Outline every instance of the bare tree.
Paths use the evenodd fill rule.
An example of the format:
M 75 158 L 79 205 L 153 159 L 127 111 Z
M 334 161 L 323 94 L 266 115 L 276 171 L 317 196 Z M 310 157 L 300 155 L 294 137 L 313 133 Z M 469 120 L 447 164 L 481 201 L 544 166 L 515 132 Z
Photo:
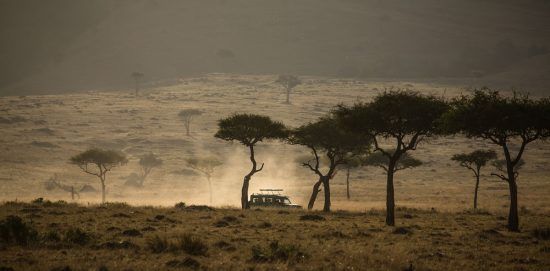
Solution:
M 189 167 L 202 173 L 206 176 L 208 182 L 209 188 L 209 201 L 211 205 L 213 202 L 213 192 L 211 178 L 215 168 L 221 166 L 223 163 L 214 157 L 204 157 L 200 158 L 190 158 L 186 160 L 188 167 Z
M 183 109 L 185 110 L 181 110 L 178 115 L 181 119 L 183 123 L 186 130 L 186 135 L 189 136 L 190 136 L 190 126 L 192 119 L 202 114 L 202 111 L 201 111 L 197 109 Z
M 295 87 L 300 84 L 301 84 L 301 80 L 296 76 L 292 75 L 279 75 L 278 79 L 275 82 L 280 84 L 285 88 L 286 92 L 286 103 L 290 105 L 290 93 L 294 87 Z
M 92 148 L 70 158 L 70 162 L 76 165 L 80 168 L 86 173 L 96 176 L 100 179 L 102 191 L 102 203 L 105 203 L 105 186 L 106 176 L 107 172 L 111 171 L 114 167 L 126 164 L 127 160 L 125 155 L 119 152 L 111 150 L 105 150 L 97 148 Z

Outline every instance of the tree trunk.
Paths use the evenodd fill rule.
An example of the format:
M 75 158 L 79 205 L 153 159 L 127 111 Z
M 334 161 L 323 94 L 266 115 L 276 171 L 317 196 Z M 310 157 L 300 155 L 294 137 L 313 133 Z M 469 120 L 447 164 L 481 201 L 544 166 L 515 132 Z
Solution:
M 346 191 L 347 199 L 350 200 L 350 192 L 349 181 L 350 173 L 350 169 L 348 166 L 346 174 Z
M 395 165 L 396 163 L 395 159 L 391 158 L 388 166 L 387 175 L 387 187 L 386 210 L 386 225 L 390 226 L 394 226 L 395 224 L 395 214 L 394 191 L 394 185 L 393 181 Z
M 313 208 L 317 195 L 320 190 L 319 188 L 322 183 L 322 178 L 318 178 L 320 179 L 314 184 L 312 194 L 309 201 L 308 206 L 308 210 L 310 210 Z
M 474 210 L 477 210 L 478 192 L 479 185 L 480 179 L 480 177 L 478 173 L 476 176 L 476 182 L 474 196 Z
M 247 175 L 244 178 L 242 189 L 241 201 L 242 209 L 249 209 L 248 197 L 248 193 L 249 183 L 251 177 Z
M 185 125 L 184 125 L 186 129 L 186 135 L 189 136 L 190 136 L 190 120 L 185 120 Z
M 323 179 L 324 197 L 324 204 L 323 211 L 326 212 L 330 212 L 331 203 L 330 194 L 330 183 L 329 185 L 330 178 L 329 176 L 325 176 Z
M 106 200 L 105 187 L 105 181 L 103 177 L 101 180 L 102 196 L 102 204 L 104 204 Z
M 510 206 L 508 220 L 508 227 L 510 231 L 515 231 L 515 232 L 519 231 L 519 221 L 517 191 L 517 185 L 514 174 L 512 171 L 511 177 L 509 173 L 509 177 L 509 181 L 508 181 L 510 193 L 510 201 L 511 199 Z
M 209 188 L 209 198 L 210 196 L 209 200 L 211 206 L 213 202 L 213 193 L 212 189 L 211 176 L 209 175 L 207 175 L 207 177 Z
M 286 97 L 286 103 L 289 104 L 290 104 L 290 90 L 291 89 L 287 88 L 286 93 L 287 94 Z
M 74 199 L 75 191 L 74 190 L 74 186 L 71 186 L 71 197 L 73 201 Z
M 503 147 L 507 164 L 507 170 L 508 180 L 510 195 L 510 201 L 508 221 L 508 229 L 515 232 L 519 231 L 519 221 L 517 191 L 516 175 L 514 170 L 514 166 L 515 166 L 512 162 L 509 151 L 507 145 L 503 146 Z M 516 158 L 518 162 L 521 157 L 521 153 L 520 152 Z

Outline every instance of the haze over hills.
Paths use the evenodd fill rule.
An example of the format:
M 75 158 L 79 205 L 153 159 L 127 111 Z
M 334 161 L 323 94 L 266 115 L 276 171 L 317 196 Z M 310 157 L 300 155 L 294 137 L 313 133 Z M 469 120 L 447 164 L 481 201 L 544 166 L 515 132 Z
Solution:
M 427 0 L 423 1 L 327 0 L 272 1 L 220 0 L 183 1 L 169 0 L 74 1 L 64 0 L 43 1 L 33 0 L 13 1 L 1 0 L 0 4 L 1 66 L 0 93 L 6 95 L 55 92 L 92 89 L 128 88 L 133 84 L 129 74 L 135 71 L 144 73 L 147 82 L 166 81 L 181 77 L 213 72 L 267 74 L 287 73 L 365 78 L 406 78 L 429 80 L 478 76 L 475 83 L 539 91 L 549 85 L 550 60 L 550 2 L 541 0 L 519 1 L 453 1 Z

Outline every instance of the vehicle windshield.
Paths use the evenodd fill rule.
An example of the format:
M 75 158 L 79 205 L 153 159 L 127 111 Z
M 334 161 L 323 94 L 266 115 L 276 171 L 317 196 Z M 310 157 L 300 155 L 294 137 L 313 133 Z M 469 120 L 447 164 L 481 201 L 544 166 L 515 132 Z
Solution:
M 284 199 L 284 203 L 287 204 L 292 204 L 290 200 L 288 199 Z

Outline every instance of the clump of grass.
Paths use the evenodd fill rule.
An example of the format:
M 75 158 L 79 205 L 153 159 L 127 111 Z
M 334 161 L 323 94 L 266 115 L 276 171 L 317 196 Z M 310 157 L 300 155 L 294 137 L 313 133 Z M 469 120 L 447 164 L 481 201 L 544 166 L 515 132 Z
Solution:
M 168 240 L 164 237 L 160 237 L 159 235 L 155 235 L 154 237 L 147 239 L 146 244 L 149 249 L 154 253 L 160 253 L 168 250 L 169 246 L 169 244 Z
M 189 234 L 184 234 L 179 236 L 178 236 L 173 240 L 169 240 L 165 237 L 161 237 L 157 235 L 151 238 L 146 241 L 148 248 L 154 253 L 159 253 L 171 251 L 172 252 L 183 251 L 189 255 L 198 256 L 206 256 L 208 249 L 208 245 L 203 240 L 196 236 Z
M 538 239 L 545 240 L 550 240 L 550 228 L 536 228 L 533 232 L 533 236 Z
M 313 214 L 308 214 L 300 216 L 300 220 L 309 221 L 323 221 L 326 219 L 322 216 Z
M 189 234 L 184 234 L 177 237 L 175 243 L 171 245 L 172 250 L 184 250 L 187 254 L 197 256 L 205 256 L 208 250 L 208 246 L 203 240 L 196 236 Z
M 177 260 L 172 260 L 167 262 L 166 265 L 167 267 L 178 268 L 187 268 L 191 269 L 196 270 L 200 268 L 200 263 L 196 260 L 190 257 L 186 257 L 185 259 L 181 261 Z
M 276 241 L 270 243 L 268 249 L 264 249 L 259 246 L 252 246 L 252 255 L 251 262 L 287 262 L 291 263 L 300 262 L 307 258 L 307 254 L 306 254 L 301 251 L 299 246 L 284 244 L 280 244 Z
M 26 246 L 38 240 L 38 235 L 37 231 L 30 226 L 25 223 L 20 217 L 11 215 L 0 221 L 0 240 L 5 244 L 14 244 L 19 245 Z
M 64 240 L 67 243 L 79 245 L 83 246 L 89 243 L 92 239 L 90 235 L 81 229 L 79 228 L 71 228 L 65 233 Z

